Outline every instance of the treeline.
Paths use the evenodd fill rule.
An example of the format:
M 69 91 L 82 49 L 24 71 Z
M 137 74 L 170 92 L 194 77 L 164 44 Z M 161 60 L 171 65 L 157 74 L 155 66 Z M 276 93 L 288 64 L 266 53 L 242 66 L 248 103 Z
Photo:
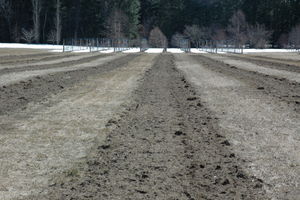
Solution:
M 234 39 L 240 42 L 248 42 L 255 46 L 261 46 L 266 43 L 283 46 L 298 38 L 300 19 L 300 0 L 0 0 L 0 42 L 24 42 L 47 43 L 61 43 L 62 39 L 71 38 L 105 37 L 112 38 L 124 37 L 132 39 L 155 37 L 156 32 L 160 38 L 165 38 L 175 46 L 178 38 L 187 37 L 192 40 L 199 39 Z M 253 41 L 260 37 L 263 41 Z

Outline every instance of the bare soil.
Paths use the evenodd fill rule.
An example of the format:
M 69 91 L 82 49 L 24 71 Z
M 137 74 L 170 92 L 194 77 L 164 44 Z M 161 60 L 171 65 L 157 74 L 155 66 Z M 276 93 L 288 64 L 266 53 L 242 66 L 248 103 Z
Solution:
M 107 125 L 118 127 L 109 134 L 103 145 L 98 146 L 96 154 L 87 161 L 88 165 L 83 176 L 77 179 L 72 179 L 68 182 L 53 185 L 47 198 L 54 199 L 184 199 L 190 200 L 195 199 L 267 199 L 264 195 L 262 181 L 244 172 L 242 162 L 231 150 L 231 144 L 218 129 L 218 119 L 207 109 L 203 105 L 201 99 L 179 71 L 175 67 L 173 55 L 161 55 L 150 71 L 147 72 L 141 84 L 135 93 L 134 101 L 120 120 L 111 120 Z
M 0 50 L 0 58 L 8 57 L 25 56 L 36 54 L 48 54 L 50 53 L 46 50 L 42 50 L 28 49 L 15 49 L 7 48 L 3 48 L 1 49 Z
M 1 58 L 0 64 L 3 65 L 12 64 L 29 63 L 34 63 L 42 61 L 47 61 L 54 60 L 58 58 L 75 56 L 79 56 L 79 54 L 65 53 L 64 54 L 58 53 L 54 54 L 55 53 L 51 54 L 41 54 L 27 55 L 23 57 L 25 58 L 15 58 L 17 57 L 6 59 L 8 58 Z
M 284 70 L 288 70 L 288 71 L 300 73 L 300 59 L 298 60 L 296 60 L 297 56 L 296 56 L 295 55 L 295 59 L 285 59 L 275 58 L 264 56 L 260 56 L 248 54 L 244 54 L 246 55 L 231 55 L 229 56 L 235 59 L 247 61 L 258 65 L 263 67 L 267 67 L 275 69 Z M 300 55 L 298 55 L 299 58 L 300 56 Z
M 109 54 L 105 55 L 97 53 L 75 55 L 71 54 L 53 54 L 42 51 L 0 50 L 1 61 L 7 64 L 0 64 L 0 200 L 20 200 L 123 199 L 216 200 L 220 199 L 279 200 L 299 200 L 300 180 L 300 120 L 300 76 L 294 60 L 290 62 L 282 58 L 274 59 L 266 55 L 262 58 L 248 56 L 202 54 Z
M 223 60 L 218 56 L 216 61 L 216 56 L 212 55 L 208 55 L 204 56 L 191 56 L 196 59 L 205 66 L 210 68 L 210 70 L 221 73 L 227 76 L 236 78 L 247 83 L 257 90 L 260 90 L 265 93 L 274 96 L 280 100 L 285 101 L 297 112 L 299 112 L 300 98 L 300 83 L 288 79 L 283 77 L 285 75 L 279 76 L 270 75 L 266 73 L 260 73 L 254 69 L 252 70 L 248 68 L 244 69 L 245 65 L 245 61 L 239 63 L 239 60 L 235 60 L 231 58 L 228 59 L 234 60 L 234 64 L 228 64 L 225 59 Z M 300 74 L 298 73 L 293 73 L 298 77 Z M 259 65 L 254 67 L 259 68 Z M 285 71 L 282 72 L 285 73 Z
M 87 63 L 91 61 L 95 60 L 98 58 L 109 56 L 110 55 L 104 54 L 95 53 L 79 55 L 76 56 L 68 54 L 63 53 L 63 55 L 62 56 L 58 56 L 52 57 L 49 59 L 41 59 L 38 61 L 30 61 L 16 60 L 16 63 L 12 63 L 0 65 L 0 73 L 3 74 L 7 73 L 25 71 L 42 69 L 55 68 L 59 68 L 64 67 L 67 65 L 71 65 Z
M 251 55 L 257 57 L 270 58 L 275 60 L 284 61 L 296 61 L 300 62 L 300 52 L 293 52 L 289 53 L 251 53 L 247 55 Z
M 245 161 L 247 172 L 254 175 L 264 181 L 264 188 L 267 192 L 267 196 L 271 198 L 280 200 L 284 199 L 293 200 L 299 199 L 300 167 L 299 146 L 300 142 L 299 131 L 300 133 L 299 96 L 299 84 L 287 80 L 272 76 L 267 76 L 256 71 L 246 70 L 239 66 L 239 62 L 235 60 L 235 65 L 229 65 L 219 60 L 218 57 L 209 55 L 203 56 L 198 56 L 178 55 L 176 58 L 178 67 L 184 72 L 186 76 L 196 87 L 206 105 L 219 119 L 220 132 L 224 134 L 232 145 L 235 154 Z M 242 62 L 243 66 L 248 63 Z
M 76 167 L 83 165 L 86 157 L 90 152 L 95 143 L 100 144 L 105 137 L 108 129 L 105 125 L 113 116 L 117 112 L 123 110 L 121 105 L 129 101 L 131 92 L 135 89 L 138 79 L 143 76 L 144 72 L 151 64 L 156 55 L 147 56 L 127 55 L 128 56 L 114 57 L 116 59 L 107 64 L 98 63 L 98 66 L 84 70 L 78 70 L 73 73 L 60 74 L 60 73 L 53 74 L 51 80 L 57 81 L 65 75 L 75 79 L 78 82 L 61 81 L 66 86 L 63 90 L 58 88 L 55 95 L 52 90 L 56 90 L 56 85 L 48 85 L 47 81 L 41 81 L 42 87 L 37 87 L 36 92 L 32 91 L 32 101 L 27 104 L 25 110 L 11 110 L 0 116 L 0 162 L 0 195 L 1 199 L 30 199 L 34 198 L 39 199 L 40 195 L 45 193 L 45 187 L 51 184 L 51 179 L 55 177 L 59 178 L 66 174 L 78 174 Z M 44 94 L 49 93 L 43 99 L 35 98 L 39 95 L 38 91 Z M 27 92 L 20 89 L 23 94 L 29 95 Z M 22 103 L 15 105 L 21 107 Z M 48 81 L 48 75 L 44 77 Z
M 13 111 L 22 110 L 26 109 L 26 104 L 33 102 L 38 102 L 46 98 L 50 95 L 59 93 L 66 88 L 70 87 L 75 84 L 89 76 L 94 74 L 98 74 L 102 72 L 115 69 L 120 67 L 135 57 L 137 55 L 128 55 L 112 62 L 107 63 L 100 67 L 95 67 L 84 69 L 72 71 L 64 71 L 56 73 L 47 73 L 42 76 L 38 75 L 28 79 L 24 79 L 16 83 L 2 86 L 0 89 L 0 114 L 9 113 Z M 79 60 L 79 64 L 84 64 L 84 62 L 87 66 L 89 62 L 95 59 L 95 55 L 93 57 L 80 62 Z M 102 55 L 97 55 L 96 58 L 102 57 L 105 57 Z M 59 65 L 61 66 L 66 65 L 66 62 Z M 73 62 L 67 64 L 72 66 Z M 29 69 L 24 69 L 23 73 Z M 15 76 L 15 72 L 11 75 Z M 78 61 L 75 62 L 78 64 Z

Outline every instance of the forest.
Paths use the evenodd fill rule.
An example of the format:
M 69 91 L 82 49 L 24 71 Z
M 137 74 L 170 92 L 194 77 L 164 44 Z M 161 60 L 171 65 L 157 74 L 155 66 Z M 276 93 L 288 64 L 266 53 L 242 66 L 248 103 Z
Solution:
M 176 46 L 177 38 L 189 38 L 194 46 L 197 40 L 219 40 L 234 39 L 255 47 L 264 47 L 268 44 L 274 47 L 284 47 L 291 43 L 298 44 L 300 31 L 300 0 L 0 0 L 0 42 L 49 43 L 61 44 L 64 39 L 73 38 L 128 38 L 134 40 L 145 38 L 155 40 L 160 37 L 165 38 L 172 46 Z M 160 41 L 151 41 L 155 43 Z

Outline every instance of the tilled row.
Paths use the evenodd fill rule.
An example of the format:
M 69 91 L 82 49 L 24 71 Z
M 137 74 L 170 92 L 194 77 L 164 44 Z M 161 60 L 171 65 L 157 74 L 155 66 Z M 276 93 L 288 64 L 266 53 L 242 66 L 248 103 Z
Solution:
M 270 58 L 259 56 L 241 55 L 243 56 L 231 55 L 227 57 L 230 57 L 236 59 L 253 63 L 264 67 L 268 67 L 273 69 L 284 70 L 300 73 L 300 61 L 286 60 L 278 59 L 274 58 Z
M 282 85 L 276 81 L 275 77 L 263 78 L 263 74 L 248 70 L 244 70 L 239 61 L 231 65 L 218 61 L 206 60 L 203 58 L 191 59 L 191 56 L 182 54 L 183 55 L 176 55 L 176 63 L 179 69 L 185 73 L 187 79 L 190 80 L 200 94 L 206 106 L 210 108 L 218 119 L 222 132 L 232 145 L 234 153 L 239 157 L 245 160 L 246 169 L 248 173 L 260 178 L 263 182 L 264 188 L 267 192 L 268 197 L 275 199 L 298 199 L 299 195 L 299 185 L 300 181 L 299 176 L 299 133 L 299 105 L 297 108 L 297 103 L 292 103 L 279 97 L 284 94 L 285 90 L 289 92 L 291 88 L 282 80 Z
M 255 90 L 259 90 L 264 92 L 269 95 L 276 97 L 278 100 L 288 102 L 289 105 L 295 109 L 295 111 L 299 112 L 300 96 L 299 97 L 300 91 L 300 83 L 294 82 L 295 81 L 290 81 L 284 78 L 281 78 L 259 73 L 254 71 L 245 70 L 210 58 L 206 56 L 196 55 L 191 56 L 191 58 L 196 60 L 204 66 L 212 70 L 228 76 L 233 77 L 244 82 L 245 82 Z
M 47 60 L 34 63 L 28 63 L 16 65 L 0 65 L 0 74 L 6 74 L 10 73 L 21 72 L 39 70 L 54 68 L 59 68 L 64 67 L 69 65 L 69 66 L 87 63 L 103 57 L 111 56 L 111 54 L 83 54 L 85 55 L 76 56 L 72 56 L 66 55 L 62 57 L 58 57 L 54 59 Z
M 51 56 L 55 54 L 53 53 L 46 52 L 44 53 L 25 53 L 25 50 L 24 53 L 19 55 L 16 55 L 16 54 L 12 52 L 12 55 L 4 55 L 0 56 L 1 61 L 0 62 L 0 63 L 5 62 L 11 62 L 9 61 L 13 62 L 17 60 L 25 60 L 41 57 L 47 56 Z
M 7 85 L 0 88 L 0 114 L 8 114 L 17 110 L 24 109 L 28 103 L 41 101 L 49 95 L 58 93 L 64 89 L 78 83 L 79 82 L 86 79 L 90 75 L 107 71 L 115 69 L 121 67 L 132 59 L 138 55 L 127 55 L 129 56 L 117 58 L 108 62 L 104 63 L 100 63 L 99 65 L 93 67 L 89 67 L 71 71 L 63 71 L 55 73 L 48 73 L 42 76 L 37 76 L 27 79 L 25 79 L 14 84 Z M 97 59 L 101 55 L 98 55 L 91 59 Z M 87 62 L 85 65 L 89 65 Z M 88 62 L 88 60 L 84 61 Z
M 1 57 L 0 58 L 0 65 L 11 65 L 35 63 L 43 61 L 47 61 L 54 60 L 59 58 L 75 56 L 79 55 L 81 54 L 61 53 L 46 53 L 42 54 L 31 54 L 24 56 L 23 54 L 21 57 L 16 55 L 17 56 Z
M 87 168 L 82 177 L 73 177 L 70 182 L 57 183 L 49 186 L 49 195 L 44 199 L 154 199 L 179 199 L 183 200 L 210 199 L 267 199 L 262 188 L 262 181 L 245 173 L 242 166 L 243 160 L 239 159 L 231 150 L 231 144 L 218 129 L 218 119 L 206 108 L 198 95 L 180 72 L 175 67 L 173 56 L 164 54 L 160 56 L 152 68 L 146 74 L 141 84 L 135 93 L 133 102 L 122 115 L 120 119 L 113 119 L 106 125 L 116 127 L 108 136 L 104 144 L 98 147 L 96 152 L 89 158 Z

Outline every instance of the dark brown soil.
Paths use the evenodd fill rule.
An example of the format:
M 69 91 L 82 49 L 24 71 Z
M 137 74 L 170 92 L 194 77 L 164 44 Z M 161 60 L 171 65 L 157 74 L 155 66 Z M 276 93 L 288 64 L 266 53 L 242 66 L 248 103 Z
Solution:
M 106 126 L 117 126 L 108 136 L 104 145 L 98 146 L 96 154 L 87 161 L 88 165 L 82 178 L 75 178 L 64 183 L 49 185 L 49 195 L 44 199 L 61 199 L 65 200 L 72 199 L 107 199 L 111 200 L 118 199 L 126 200 L 133 199 L 144 199 L 193 200 L 208 199 L 212 200 L 237 199 L 259 199 L 266 200 L 262 181 L 245 173 L 243 169 L 243 160 L 239 159 L 232 151 L 230 142 L 224 136 L 218 127 L 218 119 L 206 108 L 201 100 L 201 96 L 197 95 L 192 87 L 175 67 L 173 55 L 161 54 L 152 68 L 148 71 L 134 95 L 135 100 L 119 120 L 111 120 Z
M 129 55 L 97 67 L 83 69 L 81 70 L 51 74 L 44 76 L 39 76 L 31 79 L 7 86 L 0 87 L 0 115 L 7 114 L 11 113 L 16 111 L 25 109 L 28 103 L 41 101 L 51 95 L 56 94 L 67 88 L 79 83 L 79 82 L 84 80 L 90 75 L 112 70 L 123 66 L 133 58 L 138 55 Z M 87 62 L 87 66 L 90 60 L 98 58 L 104 55 L 97 55 L 97 56 L 87 59 L 83 61 L 76 61 L 81 63 Z M 65 66 L 66 62 L 58 65 L 59 66 Z M 49 66 L 45 67 L 49 69 Z M 69 65 L 71 63 L 66 63 Z

